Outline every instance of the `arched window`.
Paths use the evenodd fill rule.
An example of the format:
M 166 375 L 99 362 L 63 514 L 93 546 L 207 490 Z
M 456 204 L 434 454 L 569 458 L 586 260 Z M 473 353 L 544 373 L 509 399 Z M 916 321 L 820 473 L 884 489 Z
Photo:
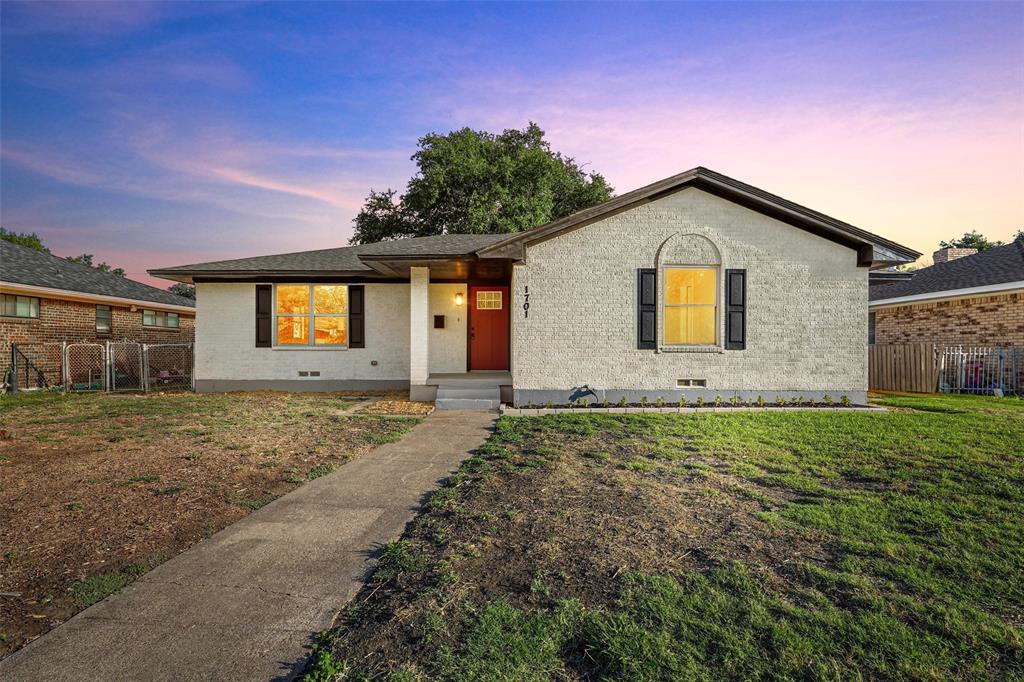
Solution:
M 705 235 L 691 234 L 675 234 L 659 248 L 658 261 L 661 297 L 661 316 L 660 345 L 665 348 L 719 346 L 719 313 L 721 256 L 717 247 Z

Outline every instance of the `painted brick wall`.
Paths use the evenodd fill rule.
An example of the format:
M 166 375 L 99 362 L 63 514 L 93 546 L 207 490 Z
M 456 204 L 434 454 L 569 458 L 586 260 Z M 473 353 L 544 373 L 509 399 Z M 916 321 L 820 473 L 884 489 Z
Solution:
M 1024 345 L 1024 292 L 1003 294 L 926 303 L 919 303 L 876 309 L 876 344 L 926 342 L 955 345 Z
M 862 393 L 867 389 L 867 269 L 857 267 L 855 251 L 693 188 L 688 189 L 530 247 L 514 274 L 513 370 L 516 390 L 562 390 L 584 385 L 605 390 L 624 389 L 675 390 L 677 378 L 706 378 L 708 390 L 726 396 L 735 391 L 780 391 L 823 391 L 836 395 Z M 706 352 L 659 352 L 637 349 L 637 269 L 657 266 L 660 249 L 672 236 L 700 234 L 718 248 L 722 268 L 746 268 L 748 277 L 747 348 L 742 351 Z M 523 317 L 523 292 L 529 286 L 529 317 Z M 718 317 L 721 337 L 724 315 L 720 309 Z M 719 277 L 720 297 L 725 288 Z
M 299 380 L 298 371 L 320 371 L 320 377 L 303 379 L 312 382 L 320 380 L 384 380 L 409 381 L 409 286 L 405 284 L 366 284 L 366 347 L 362 349 L 280 349 L 255 347 L 255 284 L 229 283 L 200 283 L 197 288 L 196 381 Z

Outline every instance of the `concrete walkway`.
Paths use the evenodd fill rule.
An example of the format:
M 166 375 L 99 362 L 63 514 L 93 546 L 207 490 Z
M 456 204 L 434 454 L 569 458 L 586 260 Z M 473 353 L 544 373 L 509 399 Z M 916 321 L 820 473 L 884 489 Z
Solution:
M 87 610 L 0 662 L 0 681 L 17 682 L 24 680 L 287 680 L 301 668 L 313 635 L 331 626 L 336 613 L 358 592 L 380 546 L 397 539 L 418 509 L 424 495 L 445 478 L 490 434 L 496 414 L 481 412 L 435 412 L 397 443 L 385 445 L 282 497 L 151 571 L 121 592 Z

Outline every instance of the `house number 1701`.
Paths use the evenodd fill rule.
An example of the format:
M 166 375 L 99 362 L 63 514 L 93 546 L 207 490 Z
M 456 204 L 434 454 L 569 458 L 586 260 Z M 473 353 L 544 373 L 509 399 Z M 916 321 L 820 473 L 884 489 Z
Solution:
M 529 292 L 528 285 L 524 285 L 524 302 L 523 304 L 524 318 L 528 318 L 529 312 Z

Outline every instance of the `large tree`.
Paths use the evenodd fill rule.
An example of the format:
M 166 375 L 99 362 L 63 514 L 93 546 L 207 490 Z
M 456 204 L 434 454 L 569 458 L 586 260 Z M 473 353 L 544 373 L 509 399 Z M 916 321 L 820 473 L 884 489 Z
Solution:
M 948 241 L 940 241 L 939 248 L 973 248 L 979 251 L 983 251 L 1003 245 L 1003 241 L 994 240 L 990 240 L 975 230 L 969 232 L 965 232 L 963 236 L 958 238 L 954 238 Z
M 196 299 L 195 287 L 185 283 L 177 282 L 167 288 L 167 291 L 182 297 L 194 300 Z
M 419 170 L 408 182 L 405 192 L 399 196 L 397 190 L 371 191 L 364 206 L 355 219 L 355 233 L 350 243 L 359 244 L 409 237 L 456 233 L 509 233 L 525 230 L 608 200 L 613 190 L 601 174 L 583 169 L 574 159 L 552 151 L 539 126 L 532 122 L 523 130 L 508 129 L 499 135 L 465 128 L 445 135 L 429 134 L 419 140 L 417 152 L 412 156 Z

